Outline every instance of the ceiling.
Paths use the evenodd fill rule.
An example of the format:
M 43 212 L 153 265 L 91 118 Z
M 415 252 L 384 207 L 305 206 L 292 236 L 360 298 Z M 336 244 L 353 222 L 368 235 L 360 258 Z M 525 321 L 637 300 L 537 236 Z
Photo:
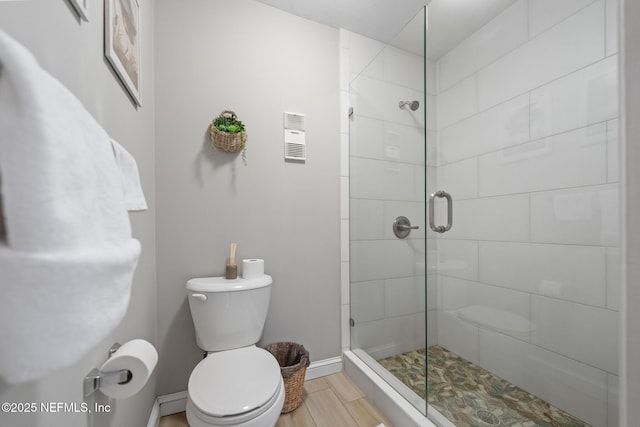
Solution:
M 302 17 L 337 28 L 343 28 L 387 43 L 391 41 L 394 37 L 415 15 L 430 0 L 257 0 L 261 2 Z
M 336 28 L 342 28 L 387 43 L 391 42 L 426 4 L 429 4 L 429 15 L 428 50 L 430 60 L 438 58 L 476 31 L 516 0 L 348 0 L 257 0 L 263 3 L 302 17 Z M 412 39 L 422 40 L 422 25 L 412 25 L 403 32 L 402 37 L 408 41 Z M 415 46 L 408 46 L 408 50 L 415 50 Z

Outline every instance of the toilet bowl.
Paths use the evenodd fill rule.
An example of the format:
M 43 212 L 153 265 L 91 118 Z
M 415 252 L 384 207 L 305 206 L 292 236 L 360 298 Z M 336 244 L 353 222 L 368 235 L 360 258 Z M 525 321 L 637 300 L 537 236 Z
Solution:
M 258 347 L 252 346 L 244 348 L 213 353 L 201 361 L 192 372 L 188 383 L 187 416 L 190 427 L 230 426 L 253 427 L 270 427 L 276 424 L 284 403 L 285 390 L 278 363 L 270 353 Z
M 264 275 L 256 278 L 227 280 L 223 277 L 200 278 L 187 281 L 188 300 L 195 327 L 197 344 L 209 354 L 194 369 L 189 377 L 186 413 L 190 427 L 234 426 L 239 427 L 275 427 L 284 404 L 285 389 L 279 365 L 273 354 L 254 345 L 260 339 L 266 318 L 270 295 L 271 277 Z

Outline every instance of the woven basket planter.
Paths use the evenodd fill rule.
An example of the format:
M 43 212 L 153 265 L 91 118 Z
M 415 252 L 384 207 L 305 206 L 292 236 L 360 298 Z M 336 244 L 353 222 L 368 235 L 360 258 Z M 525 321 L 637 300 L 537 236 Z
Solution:
M 247 135 L 245 131 L 234 133 L 230 133 L 221 131 L 212 123 L 210 126 L 211 145 L 222 151 L 230 153 L 236 153 L 244 151 L 247 139 Z M 225 110 L 217 117 L 223 117 L 227 119 L 237 119 L 235 112 L 229 110 Z
M 306 370 L 310 363 L 309 354 L 307 350 L 302 345 L 290 342 L 278 342 L 266 346 L 265 349 L 271 353 L 277 360 L 280 366 L 285 388 L 285 399 L 283 408 L 281 413 L 287 413 L 292 411 L 299 407 L 302 402 L 303 395 L 304 381 Z

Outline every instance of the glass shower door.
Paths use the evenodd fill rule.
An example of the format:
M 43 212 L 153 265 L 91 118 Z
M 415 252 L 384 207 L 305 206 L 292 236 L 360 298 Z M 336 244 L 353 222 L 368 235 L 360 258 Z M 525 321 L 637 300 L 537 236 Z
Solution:
M 427 264 L 432 267 L 427 293 L 435 309 L 433 318 L 429 316 L 427 346 L 429 411 L 437 411 L 457 426 L 504 425 L 617 426 L 618 328 L 620 293 L 617 121 L 617 50 L 615 38 L 615 1 L 578 2 L 561 10 L 547 2 L 510 2 L 448 46 L 436 42 L 463 17 L 443 14 L 443 0 L 431 1 L 426 65 L 435 75 L 435 84 L 426 90 L 435 98 L 436 154 L 426 162 L 434 165 L 426 187 L 434 202 L 432 222 L 444 225 L 453 207 L 453 225 L 448 231 L 427 235 Z M 443 192 L 454 199 L 448 208 Z
M 369 58 L 352 76 L 350 88 L 350 168 L 349 185 L 351 349 L 418 409 L 444 424 L 450 422 L 458 426 L 503 425 L 617 426 L 618 332 L 620 301 L 620 268 L 616 13 L 616 0 L 573 2 L 562 9 L 543 2 L 527 1 L 477 2 L 475 13 L 450 13 L 447 0 L 432 0 L 428 15 L 423 11 L 388 45 L 354 36 L 350 43 L 351 64 Z
M 425 262 L 426 254 L 425 225 L 425 81 L 424 55 L 425 11 L 421 10 L 390 44 L 385 44 L 353 34 L 350 40 L 351 65 L 360 60 L 367 63 L 359 70 L 352 70 L 354 76 L 349 87 L 352 110 L 349 120 L 350 164 L 349 213 L 350 235 L 350 289 L 351 349 L 365 362 L 425 414 L 426 364 L 424 354 L 426 343 Z

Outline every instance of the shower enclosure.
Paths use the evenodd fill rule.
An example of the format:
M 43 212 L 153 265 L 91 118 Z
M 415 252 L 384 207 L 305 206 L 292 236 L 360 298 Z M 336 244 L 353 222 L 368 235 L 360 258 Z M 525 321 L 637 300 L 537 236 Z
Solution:
M 450 13 L 443 0 L 433 0 L 388 45 L 351 33 L 343 33 L 343 71 L 349 76 L 348 189 L 350 349 L 417 409 L 439 423 L 459 426 L 504 425 L 617 426 L 618 330 L 620 299 L 619 174 L 618 170 L 616 4 L 615 0 L 585 0 L 559 5 L 541 1 L 503 1 L 493 8 L 475 12 L 475 19 Z

